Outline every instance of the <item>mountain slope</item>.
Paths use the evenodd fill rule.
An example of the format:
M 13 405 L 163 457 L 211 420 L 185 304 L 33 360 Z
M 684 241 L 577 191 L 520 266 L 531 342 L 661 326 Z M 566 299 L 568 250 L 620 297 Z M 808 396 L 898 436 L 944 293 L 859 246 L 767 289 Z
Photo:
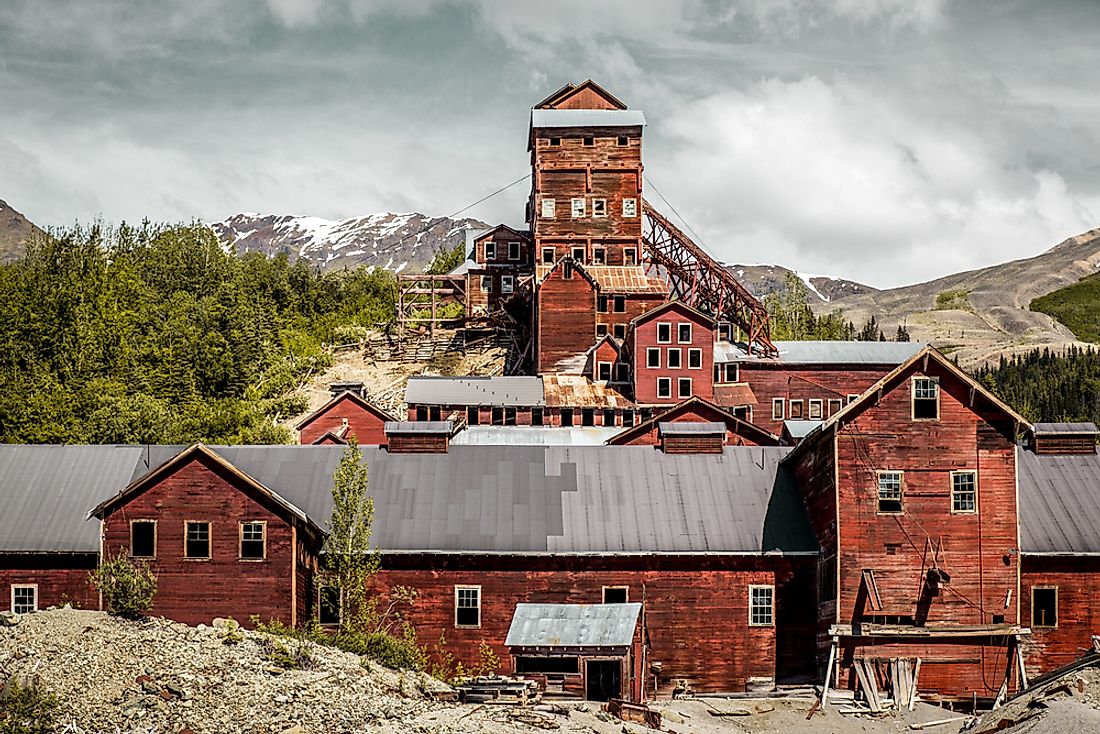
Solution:
M 796 275 L 806 284 L 810 299 L 819 305 L 829 303 L 839 298 L 875 292 L 875 288 L 854 281 L 822 275 L 812 275 L 800 273 L 778 265 L 728 265 L 727 267 L 754 296 L 761 298 L 770 293 L 782 291 L 785 287 L 785 280 L 788 275 Z
M 470 218 L 454 220 L 444 217 L 430 217 L 417 213 L 402 214 L 382 213 L 339 220 L 325 220 L 317 217 L 242 213 L 210 225 L 226 246 L 234 245 L 238 253 L 260 252 L 270 257 L 286 252 L 292 259 L 305 258 L 326 270 L 359 265 L 372 266 L 398 272 L 423 270 L 437 251 L 464 242 L 467 227 L 486 228 L 487 224 Z
M 22 214 L 11 207 L 4 201 L 0 199 L 0 262 L 8 262 L 20 258 L 25 250 L 24 242 L 26 238 L 35 233 L 42 232 L 39 228 L 28 220 Z
M 841 307 L 847 317 L 858 324 L 873 314 L 888 334 L 900 323 L 905 322 L 914 340 L 928 341 L 947 352 L 956 354 L 964 367 L 978 364 L 1003 354 L 1016 352 L 1039 346 L 1061 347 L 1078 341 L 1073 333 L 1050 316 L 1029 310 L 1032 300 L 1062 288 L 1098 271 L 1100 267 L 1100 229 L 1094 229 L 1066 240 L 1037 256 L 947 276 L 920 284 L 844 297 L 825 303 L 810 305 L 821 312 Z

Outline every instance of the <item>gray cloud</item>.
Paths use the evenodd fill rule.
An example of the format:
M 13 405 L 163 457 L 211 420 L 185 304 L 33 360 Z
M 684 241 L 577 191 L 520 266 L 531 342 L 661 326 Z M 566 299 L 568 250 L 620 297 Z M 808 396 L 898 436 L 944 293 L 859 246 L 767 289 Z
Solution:
M 218 219 L 240 210 L 347 216 L 385 210 L 453 211 L 526 172 L 526 108 L 565 81 L 593 77 L 648 116 L 646 173 L 720 258 L 741 262 L 769 261 L 889 285 L 1035 253 L 1096 223 L 1100 212 L 1100 95 L 1093 78 L 1100 52 L 1088 35 L 1100 22 L 1100 6 L 1086 0 L 1036 5 L 1018 0 L 952 3 L 941 0 L 685 0 L 517 2 L 513 0 L 200 0 L 137 4 L 122 0 L 58 3 L 16 0 L 0 8 L 0 196 L 44 225 L 103 215 L 109 219 Z M 483 219 L 521 224 L 525 191 L 521 185 L 472 212 Z

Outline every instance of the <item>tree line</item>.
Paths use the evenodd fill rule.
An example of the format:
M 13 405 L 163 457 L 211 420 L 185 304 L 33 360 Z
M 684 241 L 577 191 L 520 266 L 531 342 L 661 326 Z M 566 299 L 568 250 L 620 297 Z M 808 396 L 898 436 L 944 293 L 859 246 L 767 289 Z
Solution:
M 981 383 L 1032 422 L 1072 422 L 1089 421 L 1100 423 L 1100 353 L 1093 349 L 1072 346 L 1060 352 L 1046 348 L 1008 357 L 1002 356 L 995 365 L 986 365 L 975 373 Z
M 859 328 L 838 309 L 818 317 L 809 306 L 809 291 L 803 280 L 793 273 L 786 273 L 783 289 L 765 295 L 763 301 L 768 313 L 772 340 L 888 341 L 874 314 Z M 899 325 L 893 335 L 893 341 L 910 342 L 910 334 L 904 325 Z

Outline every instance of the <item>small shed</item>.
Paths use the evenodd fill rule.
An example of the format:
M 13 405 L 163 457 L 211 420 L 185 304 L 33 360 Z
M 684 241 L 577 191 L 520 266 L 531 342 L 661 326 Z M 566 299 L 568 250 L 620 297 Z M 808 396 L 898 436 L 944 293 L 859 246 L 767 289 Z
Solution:
M 1037 454 L 1095 454 L 1097 450 L 1098 427 L 1092 422 L 1077 422 L 1075 423 L 1035 423 L 1032 429 L 1032 449 Z
M 644 659 L 640 621 L 642 605 L 638 603 L 606 604 L 539 604 L 521 603 L 516 606 L 506 640 L 512 658 L 514 674 L 540 678 L 547 692 L 604 701 L 614 697 L 640 702 Z
M 722 454 L 724 448 L 726 435 L 726 424 L 721 422 L 677 421 L 679 422 L 658 422 L 658 434 L 661 441 L 662 450 L 666 453 L 685 453 L 689 454 L 704 453 Z

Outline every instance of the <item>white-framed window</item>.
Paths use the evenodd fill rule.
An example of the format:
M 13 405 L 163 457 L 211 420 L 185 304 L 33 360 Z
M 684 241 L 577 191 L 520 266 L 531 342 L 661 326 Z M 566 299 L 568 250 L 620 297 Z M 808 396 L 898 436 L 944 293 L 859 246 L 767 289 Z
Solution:
M 689 323 L 681 323 L 678 324 L 677 335 L 677 342 L 682 344 L 687 343 L 691 343 L 692 339 L 692 325 Z
M 802 400 L 789 400 L 789 410 L 788 414 L 790 419 L 795 420 L 799 420 L 803 419 L 803 409 L 804 405 Z
M 702 350 L 698 348 L 688 348 L 688 369 L 702 369 Z
M 637 264 L 637 249 L 632 247 L 623 248 L 624 265 L 633 266 Z
M 239 523 L 239 559 L 244 560 L 264 560 L 266 556 L 266 521 L 245 521 Z
M 571 251 L 571 255 L 574 260 L 579 263 L 584 263 L 585 259 L 585 249 L 582 245 L 582 247 L 573 247 Z
M 611 381 L 612 375 L 612 362 L 600 361 L 597 366 L 597 381 L 607 382 Z
M 584 198 L 572 198 L 571 203 L 571 214 L 572 218 L 582 218 L 586 216 L 586 204 Z
M 553 264 L 555 257 L 555 247 L 543 247 L 541 250 L 541 262 L 544 264 Z
M 454 589 L 455 607 L 455 628 L 477 628 L 481 626 L 481 585 L 456 585 Z
M 808 418 L 811 420 L 821 420 L 823 411 L 823 401 L 820 399 L 810 399 L 808 402 Z
M 1031 628 L 1056 628 L 1058 624 L 1058 586 L 1032 586 L 1031 591 Z
M 657 398 L 671 398 L 671 378 L 665 377 L 659 377 L 657 380 Z
M 607 217 L 607 206 L 606 199 L 600 198 L 594 198 L 592 201 L 592 217 Z
M 210 523 L 206 521 L 185 521 L 185 540 L 184 557 L 188 559 L 207 559 L 211 558 L 210 535 Z
M 608 296 L 601 294 L 597 296 L 597 309 L 596 309 L 598 313 L 608 313 Z
M 774 585 L 749 585 L 749 626 L 774 626 Z
M 484 247 L 485 251 L 485 261 L 496 260 L 496 243 L 491 241 L 485 243 Z
M 615 338 L 621 341 L 625 340 L 627 324 L 615 324 L 613 328 L 613 334 Z
M 661 364 L 661 349 L 656 347 L 647 347 L 646 354 L 647 358 L 646 363 L 647 368 L 660 368 Z
M 951 473 L 951 513 L 977 513 L 977 493 L 978 489 L 977 472 L 973 471 L 956 471 Z
M 596 333 L 597 339 L 604 337 L 608 334 L 608 325 L 604 323 L 600 323 L 596 325 Z
M 739 365 L 736 363 L 726 363 L 724 366 L 725 378 L 725 382 L 730 383 L 734 383 L 738 381 L 739 373 Z
M 783 398 L 772 398 L 772 420 L 783 420 L 785 411 L 785 402 Z
M 606 262 L 606 249 L 602 247 L 595 247 L 593 250 L 593 264 L 600 265 L 604 265 Z
M 508 242 L 508 259 L 512 261 L 518 261 L 521 256 L 521 243 L 517 241 Z
M 692 378 L 678 378 L 677 382 L 678 384 L 678 398 L 689 398 L 693 394 L 692 389 Z
M 602 603 L 607 604 L 624 604 L 629 602 L 629 588 L 626 586 L 604 586 L 602 590 Z
M 660 344 L 664 344 L 671 343 L 672 340 L 671 335 L 672 324 L 668 322 L 658 322 L 657 327 L 657 342 Z
M 16 614 L 23 614 L 38 611 L 38 584 L 13 584 L 11 587 L 11 611 Z
M 556 200 L 552 198 L 543 198 L 541 201 L 541 218 L 555 218 Z
M 503 275 L 501 279 L 501 290 L 502 294 L 509 294 L 513 292 L 514 288 L 514 275 Z
M 622 202 L 622 216 L 630 218 L 637 216 L 637 200 L 634 198 L 624 198 Z
M 842 407 L 842 401 L 839 399 L 828 399 L 828 415 L 831 416 L 840 411 Z
M 483 275 L 481 278 L 481 288 L 485 293 L 492 292 L 492 276 L 487 275 Z
M 134 558 L 144 558 L 151 559 L 156 558 L 156 527 L 157 521 L 153 519 L 131 519 L 130 524 L 130 556 Z
M 342 594 L 339 587 L 331 585 L 323 585 L 318 588 L 318 623 L 322 625 L 340 625 L 342 617 Z
M 681 348 L 668 348 L 667 353 L 667 366 L 671 369 L 679 369 L 681 366 Z
M 925 377 L 914 377 L 912 383 L 912 419 L 917 420 L 939 420 L 939 382 L 937 378 Z
M 878 471 L 877 476 L 877 512 L 882 513 L 901 513 L 903 509 L 903 473 L 899 471 Z

